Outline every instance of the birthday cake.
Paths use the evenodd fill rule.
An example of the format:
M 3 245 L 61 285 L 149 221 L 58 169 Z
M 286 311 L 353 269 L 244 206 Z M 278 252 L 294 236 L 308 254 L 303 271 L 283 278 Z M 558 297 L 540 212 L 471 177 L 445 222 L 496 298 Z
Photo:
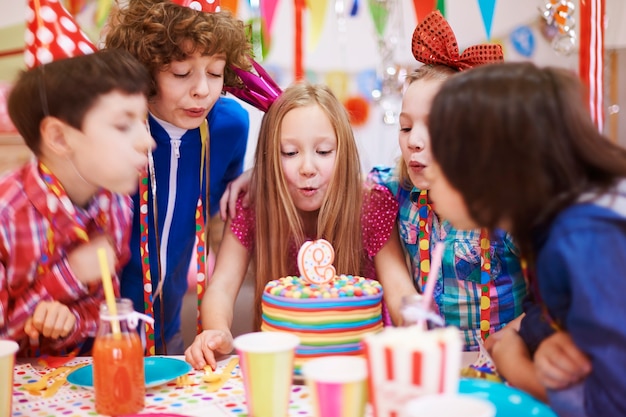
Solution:
M 307 259 L 300 259 L 303 249 L 299 255 L 300 270 L 303 276 L 287 276 L 269 282 L 265 287 L 262 297 L 262 331 L 279 331 L 292 333 L 300 338 L 300 344 L 296 350 L 295 367 L 297 373 L 304 362 L 313 358 L 331 355 L 363 355 L 362 339 L 365 335 L 382 330 L 382 286 L 376 281 L 359 276 L 345 275 L 335 275 L 334 268 L 326 266 L 332 262 L 334 254 L 330 255 L 330 261 L 320 262 L 321 256 L 312 262 L 318 265 L 317 274 L 305 265 Z M 324 264 L 328 270 L 320 273 L 319 264 Z

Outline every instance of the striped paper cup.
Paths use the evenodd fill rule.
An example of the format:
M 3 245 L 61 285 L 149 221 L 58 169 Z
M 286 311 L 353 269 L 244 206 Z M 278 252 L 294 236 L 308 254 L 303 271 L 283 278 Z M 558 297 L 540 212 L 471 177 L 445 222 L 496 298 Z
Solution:
M 302 372 L 310 392 L 314 417 L 363 417 L 367 400 L 367 366 L 364 358 L 352 356 L 328 356 L 310 360 L 303 365 Z
M 291 390 L 295 349 L 300 343 L 299 338 L 291 334 L 280 332 L 254 332 L 239 336 L 234 339 L 234 346 L 237 352 L 244 384 L 248 414 L 255 417 L 287 417 L 289 400 Z

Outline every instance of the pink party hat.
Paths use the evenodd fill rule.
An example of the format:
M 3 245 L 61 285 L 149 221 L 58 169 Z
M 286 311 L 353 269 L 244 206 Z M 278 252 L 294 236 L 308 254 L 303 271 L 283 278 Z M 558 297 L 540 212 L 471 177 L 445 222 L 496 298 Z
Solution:
M 233 71 L 240 77 L 244 85 L 243 87 L 236 87 L 224 86 L 224 90 L 230 93 L 260 110 L 266 112 L 274 101 L 283 92 L 280 88 L 264 69 L 257 62 L 250 58 L 252 64 L 257 74 L 236 67 L 232 67 Z
M 26 66 L 30 69 L 42 64 L 48 63 L 55 60 L 88 54 L 94 52 L 97 48 L 82 31 L 73 18 L 58 0 L 29 0 L 26 19 L 27 27 L 25 38 L 26 46 L 24 55 Z
M 220 11 L 220 0 L 170 0 L 174 3 L 186 7 L 192 8 L 192 9 L 209 13 L 218 12 Z

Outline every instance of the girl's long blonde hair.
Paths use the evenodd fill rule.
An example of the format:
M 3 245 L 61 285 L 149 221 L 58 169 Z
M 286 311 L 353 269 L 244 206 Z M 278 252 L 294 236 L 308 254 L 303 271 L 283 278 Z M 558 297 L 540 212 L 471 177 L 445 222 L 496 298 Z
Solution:
M 334 128 L 337 139 L 337 152 L 333 176 L 318 215 L 316 238 L 324 238 L 333 244 L 336 253 L 334 265 L 338 273 L 355 274 L 360 273 L 363 255 L 361 229 L 361 212 L 363 193 L 359 156 L 347 112 L 327 86 L 299 83 L 288 87 L 272 105 L 262 120 L 256 152 L 251 186 L 254 191 L 256 222 L 254 261 L 256 277 L 255 316 L 255 328 L 260 327 L 260 309 L 262 292 L 267 282 L 296 272 L 289 270 L 289 265 L 293 265 L 294 260 L 289 258 L 292 245 L 300 246 L 305 240 L 303 222 L 289 194 L 281 162 L 281 126 L 285 115 L 293 109 L 310 106 L 319 106 L 327 116 Z

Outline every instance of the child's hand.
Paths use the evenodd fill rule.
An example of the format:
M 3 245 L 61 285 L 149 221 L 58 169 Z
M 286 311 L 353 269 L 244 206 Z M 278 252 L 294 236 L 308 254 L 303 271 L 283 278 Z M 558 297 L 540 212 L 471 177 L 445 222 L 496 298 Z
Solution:
M 236 202 L 242 192 L 244 195 L 242 203 L 244 207 L 248 207 L 250 202 L 250 192 L 249 187 L 252 175 L 252 170 L 250 169 L 241 174 L 240 176 L 228 184 L 220 200 L 220 217 L 224 222 L 228 217 L 233 218 L 236 216 Z
M 24 329 L 25 332 L 31 339 L 36 340 L 42 335 L 48 338 L 55 339 L 65 337 L 73 330 L 76 323 L 76 318 L 67 306 L 57 301 L 42 301 L 37 306 L 34 313 L 26 322 Z
M 229 331 L 211 330 L 205 330 L 196 336 L 194 342 L 185 350 L 185 360 L 189 363 L 196 369 L 202 369 L 208 364 L 214 371 L 217 365 L 215 354 L 228 354 L 232 352 L 233 348 L 233 339 L 232 335 Z
M 591 372 L 591 363 L 585 354 L 578 349 L 568 333 L 563 331 L 559 331 L 544 340 L 539 346 L 534 356 L 535 370 L 540 381 L 546 388 L 553 389 L 562 389 L 580 381 Z
M 113 245 L 109 238 L 105 235 L 97 235 L 91 237 L 89 242 L 77 247 L 67 255 L 68 262 L 74 274 L 78 280 L 85 284 L 98 283 L 101 281 L 101 270 L 99 264 L 99 259 L 97 254 L 98 248 L 104 248 L 106 253 L 106 257 L 108 261 L 110 271 L 114 271 L 116 262 L 116 253 Z

